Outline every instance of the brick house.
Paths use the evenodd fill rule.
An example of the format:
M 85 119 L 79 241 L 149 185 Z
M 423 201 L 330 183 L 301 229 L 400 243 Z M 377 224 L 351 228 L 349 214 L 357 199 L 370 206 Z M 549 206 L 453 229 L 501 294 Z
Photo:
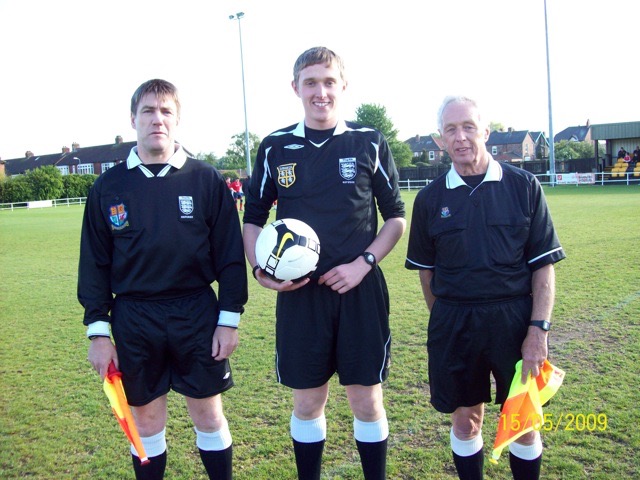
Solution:
M 41 155 L 34 155 L 31 151 L 27 151 L 24 158 L 10 159 L 4 161 L 5 176 L 12 176 L 24 174 L 27 170 L 33 170 L 39 167 L 51 165 L 56 166 L 63 175 L 74 174 L 100 174 L 119 163 L 126 161 L 132 147 L 136 145 L 137 141 L 123 142 L 122 136 L 117 136 L 112 144 L 87 147 L 82 147 L 77 143 L 73 143 L 72 148 L 63 147 L 60 153 Z
M 436 165 L 441 163 L 445 153 L 442 140 L 438 137 L 430 135 L 423 136 L 419 135 L 414 135 L 416 136 L 409 139 L 404 142 L 410 147 L 414 158 L 414 162 L 421 161 L 417 159 L 424 155 L 425 162 Z

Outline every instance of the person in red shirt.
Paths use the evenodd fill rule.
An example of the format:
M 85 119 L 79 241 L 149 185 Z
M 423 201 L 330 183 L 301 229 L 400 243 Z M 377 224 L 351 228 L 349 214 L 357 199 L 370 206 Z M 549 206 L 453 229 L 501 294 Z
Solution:
M 238 178 L 231 183 L 231 188 L 233 191 L 233 196 L 236 204 L 236 208 L 238 208 L 238 201 L 239 203 L 239 211 L 243 211 L 244 199 L 243 201 L 244 194 L 242 190 L 242 184 Z

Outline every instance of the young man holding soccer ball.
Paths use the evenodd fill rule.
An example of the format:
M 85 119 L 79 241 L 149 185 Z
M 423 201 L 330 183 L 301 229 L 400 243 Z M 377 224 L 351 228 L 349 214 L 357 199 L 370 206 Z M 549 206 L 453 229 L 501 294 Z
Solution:
M 328 48 L 316 47 L 302 53 L 294 65 L 293 90 L 303 103 L 304 121 L 279 130 L 266 137 L 261 144 L 250 183 L 246 189 L 246 209 L 244 217 L 244 236 L 245 252 L 258 282 L 264 287 L 278 291 L 276 314 L 276 365 L 278 381 L 293 389 L 294 407 L 290 425 L 299 479 L 318 479 L 326 434 L 325 407 L 328 397 L 328 381 L 336 373 L 344 386 L 354 418 L 354 435 L 366 479 L 385 479 L 388 429 L 381 384 L 387 378 L 390 354 L 389 301 L 385 281 L 378 264 L 394 247 L 405 230 L 404 205 L 400 197 L 397 172 L 388 144 L 380 132 L 345 120 L 340 116 L 340 101 L 347 88 L 342 59 Z M 312 227 L 320 239 L 321 249 L 318 267 L 311 277 L 298 282 L 272 280 L 256 265 L 255 250 L 256 239 L 267 221 L 271 206 L 278 200 L 277 218 L 297 218 Z M 376 205 L 384 221 L 378 232 Z

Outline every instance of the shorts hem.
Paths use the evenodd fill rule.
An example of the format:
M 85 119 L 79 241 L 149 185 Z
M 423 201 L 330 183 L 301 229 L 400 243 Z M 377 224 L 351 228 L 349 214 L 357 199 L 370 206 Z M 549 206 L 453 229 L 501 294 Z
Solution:
M 219 395 L 229 390 L 236 385 L 232 383 L 220 389 L 211 392 L 195 395 L 189 392 L 180 389 L 172 388 L 175 392 L 186 397 L 197 399 L 203 399 Z

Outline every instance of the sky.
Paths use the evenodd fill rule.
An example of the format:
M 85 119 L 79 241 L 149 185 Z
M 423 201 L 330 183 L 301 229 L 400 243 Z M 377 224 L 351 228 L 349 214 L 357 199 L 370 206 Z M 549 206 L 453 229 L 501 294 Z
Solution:
M 446 95 L 461 94 L 477 98 L 487 119 L 518 130 L 558 132 L 572 126 L 640 120 L 639 72 L 637 20 L 640 16 L 640 2 L 624 0 L 547 0 L 548 35 L 545 31 L 545 0 L 466 0 L 430 2 L 417 0 L 325 0 L 316 3 L 297 0 L 112 0 L 106 3 L 83 0 L 0 0 L 0 159 L 22 158 L 28 149 L 37 155 L 55 153 L 77 141 L 80 147 L 112 143 L 118 134 L 126 141 L 136 140 L 129 118 L 130 97 L 139 85 L 150 78 L 164 78 L 178 86 L 183 110 L 177 139 L 190 151 L 223 155 L 236 134 L 245 132 L 239 23 L 228 15 L 245 12 L 241 24 L 248 130 L 261 137 L 303 119 L 302 104 L 291 88 L 293 64 L 300 53 L 313 46 L 323 45 L 337 52 L 345 61 L 348 85 L 342 108 L 346 120 L 354 120 L 357 107 L 365 103 L 383 106 L 402 140 L 437 132 L 436 111 Z M 549 114 L 546 38 L 549 42 L 552 125 Z

